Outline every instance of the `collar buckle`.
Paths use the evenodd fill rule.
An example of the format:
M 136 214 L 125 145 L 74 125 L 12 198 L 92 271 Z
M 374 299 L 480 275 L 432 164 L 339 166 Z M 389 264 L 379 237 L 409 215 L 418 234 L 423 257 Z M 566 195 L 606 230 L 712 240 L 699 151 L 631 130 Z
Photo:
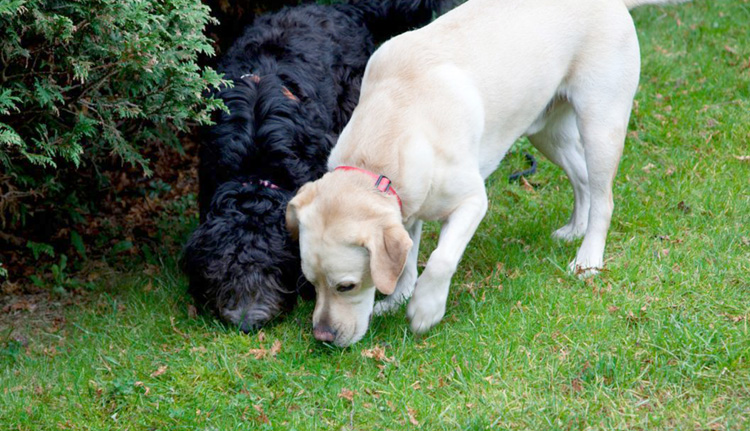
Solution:
M 356 167 L 350 166 L 338 166 L 333 170 L 354 171 L 358 171 L 363 173 L 372 177 L 375 181 L 374 185 L 376 189 L 382 192 L 395 197 L 398 203 L 400 208 L 402 207 L 402 202 L 397 192 L 392 186 L 392 182 L 389 178 L 384 175 L 380 174 L 376 174 L 364 169 Z

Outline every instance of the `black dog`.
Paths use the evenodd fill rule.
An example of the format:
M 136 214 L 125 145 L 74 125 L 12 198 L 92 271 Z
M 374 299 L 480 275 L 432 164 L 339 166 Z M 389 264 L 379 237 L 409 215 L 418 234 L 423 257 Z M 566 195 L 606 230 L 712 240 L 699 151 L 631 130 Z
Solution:
M 328 154 L 358 101 L 361 80 L 367 61 L 377 42 L 430 21 L 434 12 L 449 6 L 446 0 L 362 0 L 352 4 L 299 6 L 259 17 L 233 45 L 219 63 L 218 70 L 235 83 L 232 88 L 223 88 L 215 96 L 222 99 L 230 111 L 221 113 L 202 139 L 200 155 L 200 224 L 185 246 L 182 265 L 190 280 L 190 292 L 199 304 L 211 310 L 224 320 L 238 325 L 244 331 L 254 330 L 294 305 L 299 294 L 312 298 L 314 291 L 301 274 L 298 245 L 290 238 L 285 228 L 285 207 L 300 186 L 324 175 Z

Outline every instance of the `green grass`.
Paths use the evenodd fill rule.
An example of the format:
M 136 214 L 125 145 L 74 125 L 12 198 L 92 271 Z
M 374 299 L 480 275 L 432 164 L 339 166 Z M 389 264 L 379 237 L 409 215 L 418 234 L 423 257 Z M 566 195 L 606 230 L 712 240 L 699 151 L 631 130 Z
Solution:
M 311 303 L 302 304 L 293 314 L 260 334 L 246 336 L 207 317 L 190 318 L 184 280 L 168 255 L 156 276 L 124 275 L 115 288 L 102 288 L 84 305 L 70 308 L 59 331 L 37 330 L 26 346 L 8 340 L 9 329 L 0 330 L 0 429 L 38 430 L 77 429 L 173 430 L 296 429 L 400 429 L 421 427 L 425 429 L 680 429 L 731 430 L 750 429 L 750 162 L 736 158 L 750 155 L 750 4 L 747 0 L 703 1 L 667 8 L 645 7 L 634 11 L 643 57 L 642 78 L 615 192 L 616 208 L 607 249 L 607 271 L 594 279 L 580 280 L 564 271 L 578 244 L 557 243 L 548 235 L 566 221 L 572 206 L 572 193 L 561 171 L 544 159 L 532 181 L 535 191 L 507 184 L 505 177 L 524 163 L 516 152 L 488 182 L 492 209 L 467 250 L 452 287 L 445 320 L 423 338 L 410 334 L 403 310 L 391 316 L 376 318 L 364 340 L 345 350 L 317 344 L 310 333 Z M 430 225 L 422 249 L 433 249 L 438 231 Z

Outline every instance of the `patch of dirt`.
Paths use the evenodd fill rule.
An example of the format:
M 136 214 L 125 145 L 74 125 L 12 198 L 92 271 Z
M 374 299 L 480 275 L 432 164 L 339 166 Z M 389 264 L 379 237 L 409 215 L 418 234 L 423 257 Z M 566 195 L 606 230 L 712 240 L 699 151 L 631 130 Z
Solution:
M 57 333 L 65 324 L 64 309 L 69 306 L 86 300 L 81 294 L 70 294 L 65 297 L 61 297 L 44 291 L 39 291 L 32 293 L 25 293 L 13 295 L 0 295 L 0 342 L 15 341 L 25 348 L 40 332 Z

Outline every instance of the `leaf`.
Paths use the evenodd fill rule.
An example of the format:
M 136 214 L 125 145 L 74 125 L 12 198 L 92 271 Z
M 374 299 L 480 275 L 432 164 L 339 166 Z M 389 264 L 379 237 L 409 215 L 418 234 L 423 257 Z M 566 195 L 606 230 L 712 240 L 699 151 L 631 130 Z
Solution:
M 269 420 L 263 409 L 261 405 L 253 405 L 253 407 L 259 414 L 258 418 L 257 416 L 257 421 L 261 423 L 265 424 L 269 423 Z
M 535 193 L 535 190 L 533 186 L 527 181 L 525 177 L 521 177 L 521 180 L 520 180 L 522 188 L 526 191 L 530 193 Z
M 274 357 L 280 352 L 282 344 L 280 340 L 275 340 L 271 348 L 269 349 L 263 348 L 259 348 L 249 349 L 247 355 L 251 355 L 255 357 L 255 359 L 259 360 L 268 357 Z
M 14 15 L 23 11 L 23 5 L 27 0 L 5 0 L 0 3 L 0 16 L 10 16 Z
M 20 110 L 17 106 L 21 101 L 21 99 L 15 96 L 13 96 L 10 89 L 3 89 L 0 93 L 0 115 L 9 115 L 13 111 L 17 112 Z
M 578 378 L 576 378 L 571 381 L 571 385 L 572 389 L 576 392 L 580 392 L 583 390 L 582 381 Z
M 6 313 L 10 312 L 23 311 L 33 312 L 37 308 L 37 304 L 35 304 L 25 299 L 21 299 L 11 304 L 5 306 L 2 311 Z
M 59 114 L 59 110 L 56 104 L 65 102 L 64 101 L 62 93 L 62 89 L 53 82 L 44 82 L 37 78 L 34 84 L 34 96 L 36 97 L 36 101 L 39 105 L 41 107 L 50 109 L 53 114 Z
M 409 420 L 411 424 L 415 426 L 419 426 L 419 423 L 416 418 L 416 412 L 413 408 L 407 407 L 407 411 Z
M 77 231 L 71 230 L 70 237 L 71 235 L 71 243 L 74 248 L 77 252 L 83 259 L 87 259 L 86 249 L 81 236 Z
M 144 396 L 148 396 L 150 392 L 150 388 L 147 386 L 141 381 L 136 381 L 134 384 L 135 387 L 140 387 L 144 389 Z
M 21 147 L 25 147 L 25 143 L 17 132 L 9 126 L 0 122 L 0 148 L 4 145 L 11 145 Z
M 88 79 L 90 71 L 94 63 L 86 59 L 82 58 L 74 61 L 71 64 L 73 71 L 73 78 L 81 83 L 84 83 Z
M 149 376 L 153 377 L 157 377 L 163 375 L 166 371 L 168 367 L 167 365 L 162 365 L 155 371 Z
M 54 248 L 50 244 L 42 243 L 37 243 L 29 240 L 25 246 L 31 250 L 35 260 L 38 260 L 41 255 L 44 254 L 48 255 L 50 258 L 55 256 Z
M 362 350 L 361 354 L 363 357 L 375 359 L 376 361 L 387 362 L 392 362 L 396 359 L 393 357 L 386 357 L 384 348 L 380 346 L 376 346 L 371 349 L 366 349 Z
M 112 247 L 111 252 L 115 254 L 118 254 L 127 251 L 131 250 L 133 247 L 133 243 L 130 241 L 125 240 L 127 241 L 121 241 L 117 243 Z
M 692 209 L 691 206 L 690 206 L 683 201 L 680 201 L 677 205 L 677 209 L 678 209 L 684 213 L 686 214 L 690 213 Z
M 255 357 L 255 359 L 259 360 L 264 358 L 267 356 L 268 352 L 265 348 L 259 348 L 255 349 L 249 349 L 248 351 L 248 355 L 251 355 Z
M 342 387 L 341 391 L 337 397 L 342 398 L 352 402 L 355 394 L 355 392 L 351 390 Z
M 277 339 L 278 340 L 275 340 L 269 352 L 271 355 L 275 357 L 280 351 L 282 346 L 281 341 Z

